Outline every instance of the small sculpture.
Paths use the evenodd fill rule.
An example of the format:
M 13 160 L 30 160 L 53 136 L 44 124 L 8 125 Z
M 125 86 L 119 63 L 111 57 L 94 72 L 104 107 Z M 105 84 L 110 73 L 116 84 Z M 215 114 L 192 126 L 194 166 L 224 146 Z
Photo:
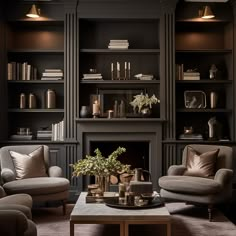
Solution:
M 215 64 L 212 64 L 210 69 L 209 72 L 209 78 L 212 79 L 216 79 L 216 74 L 218 70 Z
M 209 130 L 209 139 L 213 140 L 217 140 L 221 138 L 221 125 L 219 121 L 217 121 L 216 117 L 211 117 L 213 118 L 210 118 L 208 122 Z

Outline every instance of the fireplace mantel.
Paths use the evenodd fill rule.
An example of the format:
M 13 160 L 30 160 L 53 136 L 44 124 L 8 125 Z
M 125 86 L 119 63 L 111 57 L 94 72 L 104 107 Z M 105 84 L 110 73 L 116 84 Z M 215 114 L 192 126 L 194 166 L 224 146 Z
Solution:
M 80 147 L 79 154 L 80 158 L 84 158 L 86 154 L 90 154 L 90 142 L 106 142 L 108 141 L 117 142 L 123 141 L 121 142 L 139 142 L 141 141 L 149 143 L 149 171 L 151 172 L 153 185 L 155 190 L 158 190 L 158 179 L 162 174 L 162 155 L 161 157 L 162 149 L 162 124 L 163 120 L 157 119 L 103 119 L 97 118 L 99 119 L 77 119 L 77 129 L 78 139 L 81 145 Z M 124 122 L 124 120 L 128 120 L 133 122 Z M 85 181 L 84 186 L 85 189 L 87 182 Z

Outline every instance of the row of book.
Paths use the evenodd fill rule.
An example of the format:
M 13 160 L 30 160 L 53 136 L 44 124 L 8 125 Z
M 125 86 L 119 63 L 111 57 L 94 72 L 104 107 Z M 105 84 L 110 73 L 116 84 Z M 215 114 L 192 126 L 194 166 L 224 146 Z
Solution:
M 188 70 L 184 72 L 184 65 L 182 64 L 176 64 L 176 80 L 200 80 L 200 72 L 192 70 Z
M 42 74 L 41 80 L 62 80 L 63 78 L 63 71 L 60 69 L 45 69 L 43 73 Z
M 129 45 L 129 44 L 128 40 L 110 40 L 110 42 L 108 46 L 109 49 L 128 49 Z
M 52 126 L 52 139 L 50 140 L 55 141 L 63 141 L 64 139 L 64 120 L 61 121 L 57 123 L 53 123 Z
M 31 64 L 28 64 L 28 62 L 24 62 L 22 63 L 13 61 L 8 63 L 7 72 L 7 79 L 10 80 L 37 80 L 37 68 L 32 66 Z

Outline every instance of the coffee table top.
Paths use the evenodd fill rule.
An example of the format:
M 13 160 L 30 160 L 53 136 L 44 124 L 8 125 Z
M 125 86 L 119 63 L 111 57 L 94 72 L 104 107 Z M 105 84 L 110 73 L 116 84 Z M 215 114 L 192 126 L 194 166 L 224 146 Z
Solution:
M 82 192 L 79 197 L 72 211 L 70 218 L 71 221 L 91 221 L 95 222 L 104 221 L 110 221 L 137 220 L 153 221 L 162 220 L 170 220 L 170 215 L 167 208 L 163 206 L 155 208 L 141 209 L 121 209 L 113 208 L 108 206 L 103 203 L 86 203 L 86 198 L 87 192 Z

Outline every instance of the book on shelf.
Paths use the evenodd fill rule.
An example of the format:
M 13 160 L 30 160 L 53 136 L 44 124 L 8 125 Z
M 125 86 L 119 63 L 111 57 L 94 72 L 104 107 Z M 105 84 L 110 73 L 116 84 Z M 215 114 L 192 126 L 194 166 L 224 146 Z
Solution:
M 44 77 L 63 77 L 63 72 L 43 72 L 42 75 Z
M 13 134 L 15 135 L 11 135 L 10 138 L 12 140 L 24 141 L 25 140 L 32 140 L 33 139 L 33 135 L 27 135 L 17 134 Z
M 200 80 L 200 76 L 185 76 L 184 74 L 183 79 L 184 80 Z
M 184 66 L 183 64 L 176 64 L 176 80 L 183 80 Z
M 54 141 L 63 141 L 64 139 L 64 120 L 61 121 L 57 123 L 53 123 L 52 126 L 52 136 L 51 140 Z
M 51 68 L 53 69 L 45 69 L 44 72 L 63 72 L 62 69 L 55 69 Z
M 41 80 L 63 80 L 63 77 L 41 77 Z
M 33 67 L 32 65 L 27 62 L 23 62 L 23 63 L 12 61 L 14 62 L 9 62 L 7 67 L 8 71 L 7 73 L 8 75 L 7 79 L 10 80 L 24 80 L 22 81 L 29 80 L 36 80 L 37 78 L 37 68 Z

